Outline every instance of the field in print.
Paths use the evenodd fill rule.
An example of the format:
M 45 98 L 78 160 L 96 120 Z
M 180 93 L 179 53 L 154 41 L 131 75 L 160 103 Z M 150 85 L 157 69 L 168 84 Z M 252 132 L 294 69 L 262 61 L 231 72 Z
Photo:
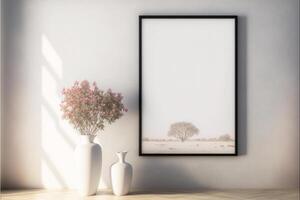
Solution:
M 188 140 L 184 142 L 183 142 L 171 140 L 162 141 L 164 140 L 143 140 L 143 153 L 170 153 L 168 154 L 175 153 L 218 153 L 223 154 L 230 153 L 234 153 L 235 146 L 234 141 L 210 141 L 192 140 Z

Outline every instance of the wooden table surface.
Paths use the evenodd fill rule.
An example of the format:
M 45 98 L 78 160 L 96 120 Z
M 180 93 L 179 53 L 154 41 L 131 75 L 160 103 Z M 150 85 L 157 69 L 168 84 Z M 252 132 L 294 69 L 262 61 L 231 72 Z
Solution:
M 299 190 L 296 189 L 292 190 L 206 190 L 194 192 L 193 191 L 173 192 L 133 192 L 128 195 L 119 197 L 114 195 L 109 191 L 99 191 L 96 195 L 87 197 L 81 197 L 73 190 L 37 190 L 7 191 L 1 191 L 1 200 L 124 200 L 166 200 L 170 199 L 177 200 L 225 200 L 229 199 L 234 200 L 250 199 L 257 200 L 299 200 Z

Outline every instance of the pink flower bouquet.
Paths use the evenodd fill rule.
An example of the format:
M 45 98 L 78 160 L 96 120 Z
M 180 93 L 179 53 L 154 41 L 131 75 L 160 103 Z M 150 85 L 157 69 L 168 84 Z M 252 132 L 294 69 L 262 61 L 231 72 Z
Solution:
M 81 82 L 76 81 L 71 88 L 64 88 L 62 92 L 63 96 L 63 99 L 60 105 L 61 109 L 63 113 L 63 118 L 69 121 L 74 127 L 77 130 L 83 135 L 96 135 L 99 131 L 104 129 L 105 124 L 109 124 L 120 118 L 127 110 L 124 106 L 122 102 L 123 96 L 119 93 L 113 93 L 110 89 L 106 91 L 100 90 L 94 81 L 91 87 L 88 81 L 85 80 Z

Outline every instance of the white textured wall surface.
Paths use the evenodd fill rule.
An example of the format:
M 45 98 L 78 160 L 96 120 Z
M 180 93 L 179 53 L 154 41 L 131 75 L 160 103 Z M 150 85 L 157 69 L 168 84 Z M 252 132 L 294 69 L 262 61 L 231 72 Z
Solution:
M 299 164 L 299 65 L 298 61 L 299 49 L 299 0 L 293 0 L 162 0 L 91 0 L 87 1 L 77 0 L 4 0 L 2 5 L 4 45 L 2 79 L 2 129 L 1 156 L 2 187 L 7 188 L 47 188 L 74 187 L 74 175 L 73 152 L 77 138 L 70 126 L 62 120 L 58 107 L 62 86 L 69 86 L 76 80 L 88 79 L 97 81 L 102 88 L 111 88 L 124 94 L 129 112 L 121 119 L 106 129 L 98 138 L 103 148 L 103 166 L 101 188 L 110 188 L 109 167 L 116 159 L 115 152 L 121 150 L 129 150 L 128 160 L 134 167 L 133 187 L 141 189 L 185 189 L 208 188 L 293 188 L 298 186 Z M 239 76 L 238 80 L 239 132 L 239 151 L 241 155 L 237 157 L 138 157 L 138 14 L 234 14 L 239 16 Z

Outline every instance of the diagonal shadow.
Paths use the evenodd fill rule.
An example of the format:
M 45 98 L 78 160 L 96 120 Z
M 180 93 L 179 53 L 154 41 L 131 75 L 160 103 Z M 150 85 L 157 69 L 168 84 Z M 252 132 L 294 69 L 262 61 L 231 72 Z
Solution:
M 57 129 L 63 138 L 69 146 L 73 149 L 75 148 L 75 144 L 73 142 L 66 133 L 61 126 L 56 118 L 57 117 L 55 112 L 54 112 L 49 104 L 45 99 L 46 98 L 42 97 L 42 106 L 44 106 L 44 107 L 47 111 L 53 120 L 55 124 L 56 129 Z
M 43 65 L 43 66 L 51 75 L 51 79 L 52 77 L 55 81 L 58 89 L 59 88 L 62 86 L 62 85 L 59 77 L 56 73 L 49 65 L 45 59 L 45 61 Z
M 64 179 L 56 167 L 51 160 L 48 155 L 44 150 L 44 149 L 41 150 L 42 154 L 42 159 L 55 177 L 57 181 L 62 185 L 60 186 L 67 187 L 67 185 Z

